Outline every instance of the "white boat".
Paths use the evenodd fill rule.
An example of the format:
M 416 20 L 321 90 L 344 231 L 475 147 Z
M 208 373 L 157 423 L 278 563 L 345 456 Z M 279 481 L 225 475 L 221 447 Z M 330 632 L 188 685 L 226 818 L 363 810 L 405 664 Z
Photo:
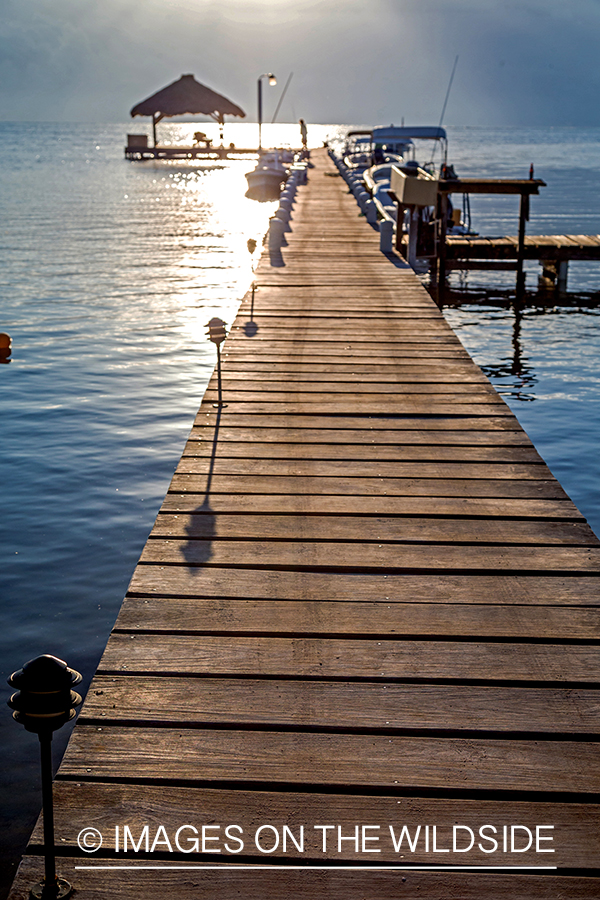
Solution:
M 380 165 L 386 163 L 401 164 L 412 156 L 414 160 L 414 145 L 410 132 L 415 130 L 391 125 L 386 127 L 377 127 L 372 130 L 372 145 L 371 152 L 373 165 Z
M 456 178 L 454 170 L 447 162 L 447 138 L 445 130 L 440 127 L 399 127 L 392 126 L 385 128 L 374 128 L 372 132 L 372 156 L 375 163 L 362 174 L 367 190 L 375 201 L 380 216 L 396 220 L 398 207 L 390 195 L 392 166 L 398 168 L 404 175 L 425 178 Z M 433 255 L 435 237 L 434 224 L 436 210 L 433 206 L 418 208 L 417 215 L 419 220 L 414 251 L 419 258 Z M 463 199 L 463 209 L 453 208 L 448 197 L 448 218 L 446 234 L 471 235 L 476 233 L 471 228 L 469 198 L 466 194 Z M 398 226 L 405 232 L 409 231 L 411 214 L 406 208 L 403 222 Z M 419 163 L 416 157 L 420 146 L 425 162 Z
M 372 154 L 371 150 L 372 136 L 371 130 L 357 130 L 348 132 L 342 152 L 342 157 L 344 162 L 347 167 L 355 170 L 362 171 L 372 165 Z
M 388 193 L 390 189 L 392 162 L 388 162 L 382 164 L 373 166 L 364 172 L 363 177 L 367 190 L 381 208 L 391 218 L 396 220 L 397 216 L 397 206 Z
M 440 168 L 447 164 L 447 137 L 444 128 L 433 126 L 392 126 L 379 126 L 369 130 L 356 130 L 348 132 L 340 154 L 346 166 L 355 170 L 364 171 L 376 165 L 388 164 L 416 166 L 416 142 L 426 141 L 433 142 L 428 150 L 432 158 L 422 167 L 433 174 L 435 167 L 433 160 L 434 149 L 441 148 L 441 159 Z
M 277 200 L 280 196 L 281 188 L 287 177 L 289 169 L 289 162 L 285 160 L 286 152 L 274 151 L 266 151 L 261 154 L 254 170 L 246 174 L 248 185 L 246 197 L 261 201 Z

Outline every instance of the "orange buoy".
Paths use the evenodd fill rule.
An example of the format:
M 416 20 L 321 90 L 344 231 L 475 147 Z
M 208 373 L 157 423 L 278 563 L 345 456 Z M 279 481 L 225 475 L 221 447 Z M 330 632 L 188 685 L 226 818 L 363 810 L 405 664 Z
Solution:
M 6 363 L 10 362 L 11 350 L 11 340 L 10 336 L 6 333 L 0 332 L 0 363 Z

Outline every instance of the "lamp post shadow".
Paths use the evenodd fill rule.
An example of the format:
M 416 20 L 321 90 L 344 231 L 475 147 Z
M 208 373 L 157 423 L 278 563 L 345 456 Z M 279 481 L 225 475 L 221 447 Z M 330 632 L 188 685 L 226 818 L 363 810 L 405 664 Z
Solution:
M 217 516 L 210 506 L 210 490 L 216 461 L 218 440 L 221 418 L 223 411 L 219 408 L 216 415 L 216 420 L 211 453 L 203 502 L 190 514 L 190 518 L 185 530 L 188 535 L 188 539 L 182 551 L 191 573 L 195 574 L 200 567 L 211 559 L 213 552 L 212 544 L 217 532 L 216 526 Z

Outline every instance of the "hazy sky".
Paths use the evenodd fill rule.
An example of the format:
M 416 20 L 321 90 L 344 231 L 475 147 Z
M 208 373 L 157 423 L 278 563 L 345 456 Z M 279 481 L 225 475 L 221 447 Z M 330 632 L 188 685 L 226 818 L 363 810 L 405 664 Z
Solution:
M 132 105 L 187 72 L 244 107 L 250 120 L 256 120 L 256 78 L 264 71 L 275 71 L 282 86 L 291 70 L 295 74 L 278 120 L 291 121 L 301 116 L 311 122 L 398 123 L 402 116 L 409 123 L 437 123 L 456 54 L 460 59 L 444 123 L 454 125 L 517 125 L 521 124 L 600 125 L 600 0 L 0 0 L 0 120 L 35 120 L 126 121 Z M 268 105 L 279 97 L 279 89 L 266 88 Z

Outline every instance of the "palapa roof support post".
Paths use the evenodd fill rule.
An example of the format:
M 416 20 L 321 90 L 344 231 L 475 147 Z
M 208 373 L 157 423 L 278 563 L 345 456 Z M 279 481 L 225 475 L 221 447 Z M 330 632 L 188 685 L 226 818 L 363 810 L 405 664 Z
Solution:
M 163 117 L 163 114 L 157 113 L 152 115 L 153 142 L 154 149 L 157 145 L 156 126 Z

